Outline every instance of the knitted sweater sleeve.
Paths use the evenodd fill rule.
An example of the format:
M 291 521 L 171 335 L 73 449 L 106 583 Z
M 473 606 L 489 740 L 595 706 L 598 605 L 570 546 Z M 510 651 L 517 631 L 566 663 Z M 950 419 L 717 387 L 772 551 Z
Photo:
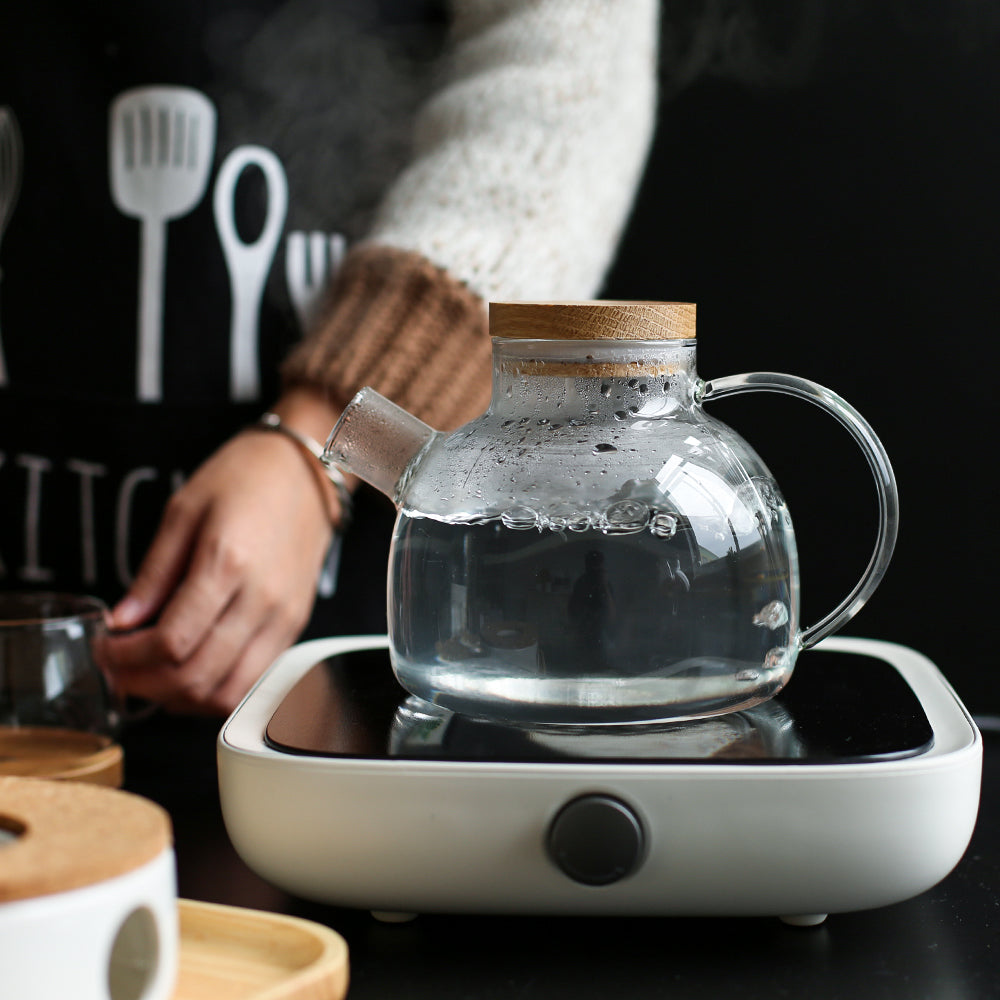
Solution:
M 348 256 L 331 291 L 322 323 L 289 357 L 284 370 L 286 383 L 320 386 L 340 405 L 367 383 L 434 426 L 454 427 L 482 411 L 489 398 L 490 351 L 484 302 L 502 299 L 580 299 L 597 295 L 625 223 L 646 158 L 655 118 L 657 0 L 465 0 L 454 4 L 451 57 L 443 83 L 417 116 L 413 160 L 385 195 L 370 234 Z

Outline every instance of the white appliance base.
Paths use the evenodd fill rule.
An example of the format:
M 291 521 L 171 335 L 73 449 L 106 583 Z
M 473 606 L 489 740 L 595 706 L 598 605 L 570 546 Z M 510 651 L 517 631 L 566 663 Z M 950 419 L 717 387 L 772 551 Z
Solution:
M 838 637 L 824 641 L 820 649 L 877 657 L 890 663 L 918 697 L 934 733 L 933 745 L 910 757 L 842 763 L 552 762 L 497 762 L 301 756 L 274 749 L 264 740 L 268 720 L 297 681 L 320 659 L 343 651 L 386 646 L 386 637 L 337 637 L 300 644 L 280 657 L 226 722 L 217 743 L 223 817 L 234 846 L 251 868 L 287 892 L 332 904 L 394 914 L 445 912 L 598 915 L 773 915 L 802 926 L 820 923 L 827 914 L 879 907 L 911 898 L 941 881 L 962 858 L 976 822 L 980 791 L 983 741 L 973 721 L 933 662 L 909 648 L 879 641 Z M 642 852 L 633 872 L 606 885 L 582 884 L 555 864 L 546 845 L 561 809 L 580 799 L 617 803 L 642 831 Z

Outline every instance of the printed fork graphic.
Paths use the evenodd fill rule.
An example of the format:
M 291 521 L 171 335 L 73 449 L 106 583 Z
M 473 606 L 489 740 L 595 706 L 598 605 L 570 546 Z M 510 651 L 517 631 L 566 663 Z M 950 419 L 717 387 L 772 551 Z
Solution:
M 189 214 L 204 196 L 213 159 L 216 131 L 216 110 L 210 101 L 198 91 L 179 87 L 143 87 L 121 93 L 111 105 L 109 137 L 110 183 L 114 203 L 123 214 L 139 219 L 141 226 L 138 326 L 138 352 L 137 390 L 140 401 L 159 401 L 162 396 L 162 324 L 167 221 Z
M 319 231 L 295 231 L 288 234 L 286 242 L 285 265 L 287 287 L 302 331 L 306 333 L 314 321 L 324 293 L 340 265 L 346 250 L 346 238 L 340 233 L 328 234 Z

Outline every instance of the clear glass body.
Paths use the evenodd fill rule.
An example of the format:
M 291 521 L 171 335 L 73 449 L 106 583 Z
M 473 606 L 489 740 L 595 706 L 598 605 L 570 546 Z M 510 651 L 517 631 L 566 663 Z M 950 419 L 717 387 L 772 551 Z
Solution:
M 0 592 L 0 726 L 49 726 L 110 734 L 119 722 L 118 706 L 105 684 L 96 659 L 106 633 L 106 607 L 97 597 L 43 592 Z
M 397 487 L 398 514 L 390 559 L 389 626 L 394 669 L 402 685 L 416 696 L 463 714 L 522 723 L 608 724 L 708 716 L 748 708 L 773 696 L 789 679 L 798 649 L 799 612 L 798 565 L 791 519 L 778 487 L 760 458 L 734 431 L 702 410 L 693 341 L 640 342 L 495 340 L 493 401 L 484 415 L 449 435 L 435 437 Z

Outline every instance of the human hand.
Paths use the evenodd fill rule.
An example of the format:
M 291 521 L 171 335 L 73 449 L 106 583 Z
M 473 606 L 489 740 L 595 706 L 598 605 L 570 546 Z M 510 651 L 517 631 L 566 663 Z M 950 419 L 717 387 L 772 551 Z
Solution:
M 170 500 L 157 533 L 129 591 L 111 613 L 104 659 L 111 683 L 119 693 L 148 699 L 178 710 L 228 714 L 276 656 L 294 642 L 309 619 L 321 566 L 332 536 L 329 506 L 304 455 L 289 439 L 277 434 L 243 433 L 223 445 Z

